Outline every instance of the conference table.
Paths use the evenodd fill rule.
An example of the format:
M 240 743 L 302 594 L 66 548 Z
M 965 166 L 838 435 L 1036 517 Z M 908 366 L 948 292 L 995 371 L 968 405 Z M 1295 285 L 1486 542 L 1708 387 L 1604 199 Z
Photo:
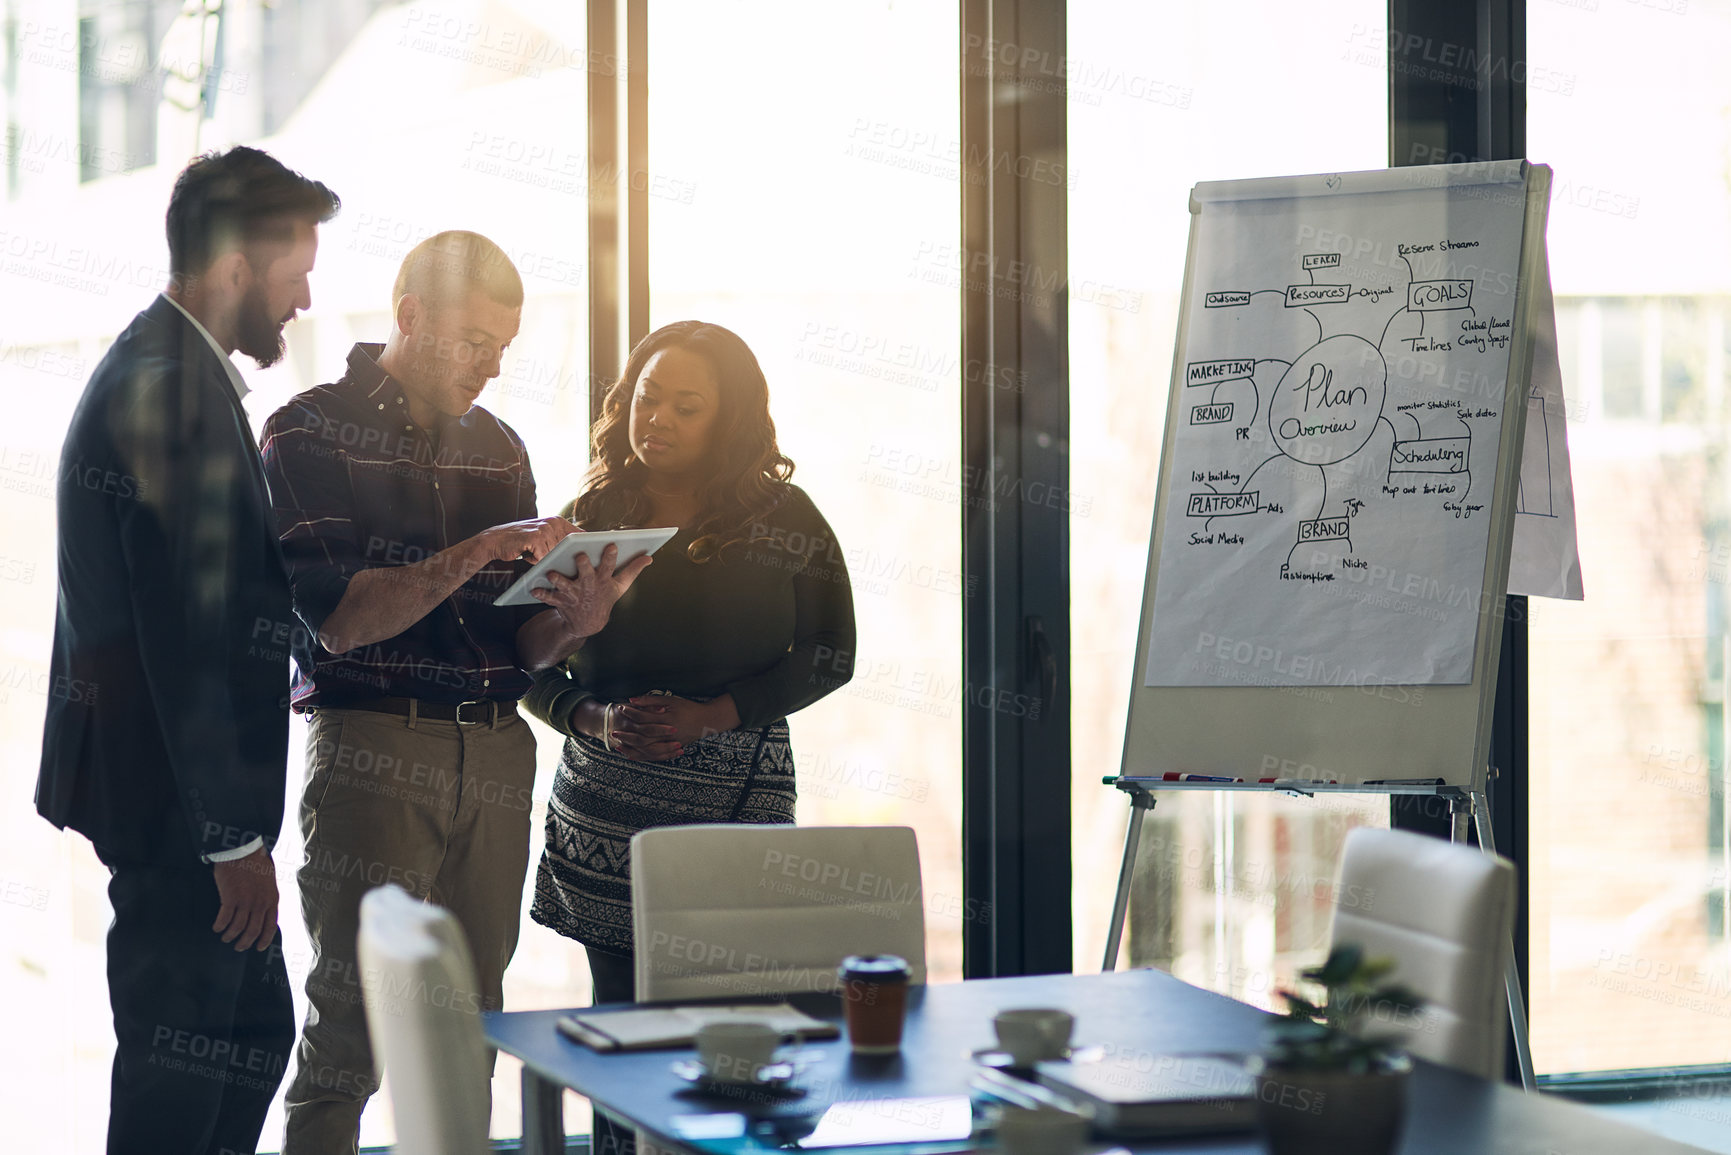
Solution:
M 1123 1054 L 1246 1053 L 1256 1050 L 1267 1013 L 1153 970 L 1131 970 L 1098 975 L 1055 975 L 966 981 L 913 988 L 901 1054 L 885 1058 L 852 1056 L 845 1038 L 807 1045 L 808 1060 L 794 1084 L 805 1093 L 784 1099 L 753 1095 L 748 1102 L 701 1094 L 672 1070 L 674 1060 L 693 1058 L 691 1049 L 602 1054 L 561 1035 L 554 1024 L 568 1011 L 503 1012 L 484 1015 L 485 1034 L 492 1046 L 523 1060 L 524 1155 L 564 1155 L 562 1092 L 570 1087 L 615 1117 L 645 1131 L 658 1146 L 708 1155 L 751 1155 L 780 1147 L 771 1119 L 815 1115 L 834 1102 L 967 1095 L 978 1068 L 973 1054 L 994 1044 L 992 1018 L 1002 1008 L 1062 1007 L 1076 1016 L 1073 1043 Z M 1415 1063 L 1400 1155 L 1679 1155 L 1702 1150 L 1627 1126 L 1578 1105 L 1420 1061 Z M 1151 1154 L 1265 1155 L 1265 1144 L 1255 1133 L 1103 1144 Z M 794 994 L 786 1000 L 820 1019 L 841 1022 L 840 999 L 828 994 Z M 898 1148 L 903 1152 L 964 1151 L 967 1143 Z M 745 1116 L 745 1134 L 730 1133 L 726 1124 Z

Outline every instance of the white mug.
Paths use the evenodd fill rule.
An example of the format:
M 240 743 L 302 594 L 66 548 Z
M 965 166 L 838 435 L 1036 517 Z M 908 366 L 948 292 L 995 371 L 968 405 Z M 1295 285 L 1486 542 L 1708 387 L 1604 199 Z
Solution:
M 757 1081 L 763 1067 L 773 1063 L 776 1050 L 781 1041 L 781 1033 L 761 1020 L 718 1020 L 705 1024 L 694 1034 L 698 1058 L 709 1078 L 717 1082 L 748 1083 Z
M 1038 1061 L 1063 1058 L 1069 1045 L 1075 1018 L 1069 1013 L 1060 1009 L 1040 1008 L 1023 1008 L 1000 1011 L 993 1020 L 1000 1050 L 1010 1055 L 1013 1064 L 1018 1067 L 1027 1067 Z
M 1009 1155 L 1070 1155 L 1082 1147 L 1088 1136 L 1088 1121 L 1078 1114 L 1049 1107 L 1027 1108 L 1006 1105 L 1002 1110 L 997 1129 L 998 1147 Z

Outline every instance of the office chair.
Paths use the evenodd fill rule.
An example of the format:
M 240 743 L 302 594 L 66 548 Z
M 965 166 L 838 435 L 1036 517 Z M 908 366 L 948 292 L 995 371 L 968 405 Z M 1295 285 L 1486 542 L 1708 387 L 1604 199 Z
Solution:
M 480 997 L 469 950 L 459 925 L 448 910 L 415 899 L 395 886 L 380 886 L 363 896 L 358 944 L 366 1016 L 375 1059 L 387 1077 L 398 1137 L 394 1150 L 402 1155 L 475 1155 L 488 1149 L 491 1064 L 480 1021 Z
M 852 954 L 897 954 L 909 962 L 913 983 L 925 982 L 924 903 L 916 834 L 908 827 L 812 827 L 724 824 L 656 828 L 637 833 L 630 846 L 636 962 L 635 993 L 638 1002 L 833 990 L 839 961 Z
M 1375 1023 L 1376 1029 L 1402 1034 L 1404 1047 L 1414 1055 L 1494 1080 L 1502 1079 L 1508 1019 L 1504 980 L 1516 907 L 1516 875 L 1509 861 L 1474 848 L 1395 829 L 1355 828 L 1346 837 L 1331 938 L 1334 944 L 1357 943 L 1369 958 L 1391 957 L 1398 963 L 1389 980 L 1408 987 L 1428 1002 L 1423 1012 L 1394 1023 Z

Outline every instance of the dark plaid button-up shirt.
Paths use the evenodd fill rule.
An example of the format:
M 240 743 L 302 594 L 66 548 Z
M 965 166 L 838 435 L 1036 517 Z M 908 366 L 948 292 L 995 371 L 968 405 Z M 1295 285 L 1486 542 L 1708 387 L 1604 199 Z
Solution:
M 494 525 L 537 517 L 535 485 L 524 443 L 512 429 L 478 406 L 461 418 L 440 417 L 426 430 L 411 421 L 405 391 L 376 363 L 383 346 L 357 343 L 341 380 L 300 394 L 268 418 L 261 448 L 298 616 L 311 634 L 295 639 L 298 671 L 292 698 L 296 707 L 340 706 L 376 696 L 409 697 L 444 703 L 481 699 L 516 700 L 532 681 L 517 663 L 516 632 L 541 607 L 495 608 L 492 601 L 527 567 L 522 563 L 490 563 L 414 625 L 392 638 L 335 656 L 318 643 L 318 630 L 339 604 L 352 577 L 364 569 L 417 563 Z M 276 633 L 300 631 L 287 623 Z

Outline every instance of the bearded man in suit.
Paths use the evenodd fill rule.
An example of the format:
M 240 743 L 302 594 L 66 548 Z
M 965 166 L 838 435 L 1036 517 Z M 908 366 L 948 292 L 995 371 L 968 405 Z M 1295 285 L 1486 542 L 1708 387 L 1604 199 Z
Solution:
M 107 971 L 116 1035 L 107 1150 L 119 1153 L 253 1152 L 295 1038 L 290 987 L 276 935 L 278 896 L 271 848 L 279 834 L 284 808 L 290 653 L 299 643 L 266 480 L 241 400 L 248 388 L 230 357 L 238 350 L 264 368 L 283 357 L 283 325 L 308 307 L 319 225 L 337 214 L 339 197 L 257 149 L 239 147 L 195 159 L 177 178 L 166 214 L 171 283 L 116 339 L 86 386 L 64 443 L 57 486 L 59 599 L 36 805 L 47 820 L 86 835 L 111 873 Z

